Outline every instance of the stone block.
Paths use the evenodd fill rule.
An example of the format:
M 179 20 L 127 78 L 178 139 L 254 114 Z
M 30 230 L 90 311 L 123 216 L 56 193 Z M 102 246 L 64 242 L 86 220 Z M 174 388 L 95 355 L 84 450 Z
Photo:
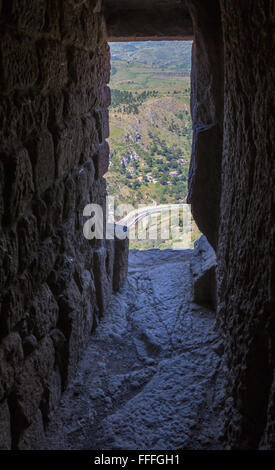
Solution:
M 64 90 L 64 119 L 68 120 L 91 113 L 92 109 L 94 109 L 96 104 L 97 98 L 97 93 L 96 89 L 91 86 L 94 84 L 90 84 L 89 88 L 82 89 L 78 89 L 73 88 L 69 90 Z
M 74 273 L 75 265 L 74 259 L 70 256 L 60 255 L 57 260 L 55 265 L 55 269 L 51 276 L 49 280 L 49 284 L 52 291 L 56 297 L 60 295 L 63 291 L 65 291 L 67 287 L 70 283 Z
M 0 404 L 0 450 L 11 450 L 11 440 L 12 442 L 11 436 L 10 415 L 8 404 L 6 400 L 1 403 Z
M 53 343 L 50 337 L 44 337 L 36 350 L 26 358 L 24 365 L 16 382 L 15 388 L 11 397 L 11 408 L 12 420 L 17 431 L 18 432 L 31 425 L 40 405 L 45 385 L 54 368 L 55 354 Z
M 38 196 L 37 198 L 33 200 L 32 207 L 33 213 L 36 218 L 39 235 L 39 237 L 41 241 L 45 239 L 49 234 L 49 233 L 47 229 L 47 206 L 45 202 L 41 199 Z
M 94 116 L 95 114 L 96 124 L 97 130 L 100 144 L 101 143 L 103 143 L 105 139 L 109 137 L 109 114 L 108 109 L 102 109 L 95 111 Z
M 16 280 L 7 291 L 3 297 L 0 320 L 1 329 L 2 333 L 9 333 L 22 319 L 24 317 L 25 307 L 24 308 L 25 300 L 24 293 L 22 292 L 21 287 L 20 280 Z
M 18 30 L 29 33 L 40 33 L 43 29 L 45 18 L 46 4 L 45 0 L 12 0 L 7 3 L 8 13 L 11 20 L 16 26 Z
M 100 13 L 102 8 L 102 0 L 90 0 L 90 2 L 93 13 Z
M 16 231 L 13 228 L 6 233 L 2 233 L 0 237 L 0 292 L 3 292 L 4 288 L 8 286 L 15 278 L 18 271 L 18 239 Z
M 82 167 L 74 173 L 74 178 L 76 186 L 76 208 L 82 213 L 83 210 L 86 204 L 90 203 L 89 192 L 89 188 L 91 187 L 94 177 L 94 167 L 88 163 Z
M 56 144 L 56 151 L 57 173 L 57 177 L 62 177 L 70 172 L 74 166 L 78 166 L 81 156 L 83 147 L 82 136 L 83 138 L 82 123 L 81 119 L 77 119 L 61 124 L 55 129 L 54 133 L 54 137 Z
M 73 377 L 79 360 L 83 351 L 87 344 L 87 342 L 93 323 L 93 308 L 88 294 L 85 299 L 81 294 L 74 279 L 72 279 L 65 290 L 58 298 L 59 309 L 60 311 L 59 327 L 63 332 L 66 339 L 61 356 L 62 364 L 62 380 L 63 386 Z
M 54 270 L 57 256 L 60 250 L 61 241 L 58 236 L 54 236 L 54 237 L 47 239 L 40 245 L 33 261 L 29 269 L 29 273 L 30 273 L 33 284 L 37 287 L 44 283 Z
M 8 223 L 12 223 L 22 215 L 23 215 L 29 205 L 34 193 L 34 189 L 32 167 L 28 153 L 26 149 L 21 149 L 10 157 L 4 161 L 5 171 L 5 186 L 6 196 L 5 215 L 5 219 Z
M 2 401 L 5 397 L 9 395 L 14 385 L 15 380 L 21 370 L 23 362 L 23 352 L 21 339 L 18 333 L 11 333 L 3 339 L 0 344 L 0 401 Z
M 28 146 L 29 154 L 32 161 L 34 170 L 33 171 L 35 190 L 40 194 L 50 187 L 54 183 L 55 175 L 55 166 L 54 145 L 52 135 L 46 131 L 39 134 Z
M 83 133 L 82 138 L 82 146 L 81 163 L 85 162 L 92 158 L 98 150 L 100 139 L 99 141 L 99 136 L 97 131 L 96 122 L 93 116 L 91 114 L 87 116 L 82 118 L 82 129 Z
M 45 22 L 43 30 L 45 34 L 48 37 L 54 39 L 61 39 L 60 26 L 61 13 L 60 4 L 60 0 L 47 0 L 46 5 L 46 9 Z
M 112 260 L 114 255 L 114 243 L 111 239 L 108 244 L 109 252 L 104 246 L 94 251 L 94 262 L 93 271 L 96 289 L 97 304 L 98 304 L 100 314 L 103 314 L 107 307 L 112 293 L 113 269 L 110 264 L 110 260 Z
M 219 220 L 220 192 L 221 162 L 222 136 L 219 125 L 205 125 L 197 124 L 194 129 L 192 154 L 190 167 L 188 184 L 189 188 L 188 197 L 188 201 L 191 205 L 192 214 L 199 228 L 207 237 L 211 245 L 216 249 L 217 247 Z
M 114 291 L 118 291 L 122 287 L 127 276 L 128 270 L 128 265 L 129 243 L 129 238 L 127 237 L 123 240 L 119 239 L 115 236 L 115 254 L 113 272 L 113 287 Z
M 30 310 L 30 321 L 32 326 L 32 330 L 35 336 L 39 339 L 46 335 L 49 331 L 55 327 L 58 319 L 58 306 L 56 301 L 47 283 L 43 283 L 32 303 L 32 306 Z
M 96 55 L 95 65 L 96 79 L 99 87 L 101 87 L 109 83 L 110 79 L 111 68 L 110 55 L 110 49 L 108 44 L 104 43 L 98 52 L 97 57 Z
M 38 342 L 35 336 L 31 334 L 24 337 L 22 342 L 23 346 L 24 355 L 26 356 L 30 354 L 37 348 L 38 344 Z
M 195 242 L 194 254 L 191 263 L 191 271 L 193 275 L 194 302 L 208 306 L 215 310 L 216 308 L 216 256 L 214 250 L 208 242 L 206 237 L 203 236 Z
M 55 228 L 62 224 L 63 217 L 64 199 L 64 186 L 63 182 L 57 182 L 50 188 L 45 192 L 43 196 L 43 200 L 47 207 L 47 216 L 46 229 L 49 234 L 53 232 Z
M 69 77 L 71 82 L 75 87 L 80 88 L 90 88 L 93 83 L 97 81 L 97 78 L 95 72 L 94 55 L 88 51 L 83 50 L 72 47 L 69 51 L 68 65 L 69 73 Z
M 64 184 L 64 208 L 63 219 L 66 220 L 70 217 L 75 210 L 76 204 L 76 184 L 74 178 L 70 175 L 65 179 Z
M 0 160 L 0 231 L 2 227 L 2 219 L 4 212 L 4 196 L 3 192 L 4 186 L 4 167 L 2 162 Z
M 47 127 L 49 116 L 49 101 L 47 96 L 35 95 L 27 95 L 29 94 L 22 95 L 16 94 L 12 100 L 11 97 L 6 97 L 2 104 L 4 107 L 6 116 L 3 122 L 5 132 L 11 137 L 13 146 L 17 141 L 24 143 L 31 139 L 33 134 L 38 132 Z M 7 140 L 7 134 L 4 139 Z
M 96 173 L 96 178 L 99 179 L 108 171 L 109 165 L 110 152 L 109 145 L 107 141 L 106 141 L 100 145 L 99 148 L 98 152 L 95 156 L 94 158 L 94 162 Z
M 1 69 L 0 80 L 2 83 L 2 87 L 6 90 L 25 90 L 33 86 L 37 80 L 39 73 L 38 60 L 34 42 L 26 38 L 13 36 L 6 34 L 1 38 L 0 51 L 1 49 Z
M 48 421 L 51 418 L 59 403 L 61 398 L 62 388 L 62 384 L 61 375 L 59 369 L 55 369 L 50 376 L 46 384 L 42 401 L 41 407 L 44 420 Z
M 51 90 L 49 94 L 49 128 L 52 128 L 52 124 L 55 123 L 59 124 L 63 121 L 64 105 L 64 96 L 62 90 L 57 89 L 55 90 Z
M 97 103 L 100 108 L 108 108 L 111 104 L 111 92 L 110 88 L 106 85 L 104 85 L 98 90 L 98 94 Z
M 19 256 L 19 271 L 23 272 L 31 263 L 37 251 L 39 243 L 38 232 L 36 217 L 34 215 L 30 215 L 27 217 L 21 218 L 18 223 L 18 234 Z
M 44 91 L 47 90 L 58 89 L 63 87 L 66 85 L 68 78 L 68 71 L 66 51 L 65 47 L 60 44 L 60 42 L 54 41 L 45 41 L 43 40 L 38 43 L 37 47 L 39 60 L 40 72 L 40 76 L 39 85 Z
M 63 12 L 61 24 L 61 28 L 63 40 L 67 43 L 72 44 L 88 49 L 95 50 L 98 38 L 98 17 L 94 13 L 98 8 L 94 1 L 89 0 L 85 2 L 78 2 L 73 0 L 69 2 L 65 2 L 63 6 Z
M 20 450 L 44 450 L 44 441 L 45 437 L 43 419 L 40 409 L 38 409 L 35 415 L 31 424 L 21 433 L 16 447 Z

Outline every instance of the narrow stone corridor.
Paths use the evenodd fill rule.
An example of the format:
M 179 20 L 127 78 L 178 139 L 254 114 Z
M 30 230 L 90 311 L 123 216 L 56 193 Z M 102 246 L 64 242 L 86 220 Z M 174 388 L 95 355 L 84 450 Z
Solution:
M 139 449 L 222 449 L 220 438 L 222 434 L 222 412 L 224 405 L 224 368 L 221 357 L 222 353 L 219 338 L 213 329 L 215 321 L 213 313 L 193 303 L 191 299 L 192 291 L 190 264 L 192 251 L 153 250 L 141 252 L 132 250 L 130 254 L 128 278 L 122 290 L 113 296 L 107 312 L 90 340 L 88 348 L 80 364 L 76 376 L 63 396 L 60 407 L 50 423 L 45 444 L 45 449 Z

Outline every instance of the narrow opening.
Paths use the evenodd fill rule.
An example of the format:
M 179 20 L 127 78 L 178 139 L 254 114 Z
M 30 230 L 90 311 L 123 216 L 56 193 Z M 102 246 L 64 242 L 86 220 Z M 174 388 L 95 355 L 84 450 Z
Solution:
M 200 234 L 186 202 L 188 178 L 192 141 L 192 126 L 190 108 L 191 41 L 148 41 L 144 42 L 126 42 L 110 43 L 111 53 L 111 83 L 112 102 L 110 108 L 110 136 L 109 141 L 111 154 L 109 171 L 106 176 L 108 187 L 108 193 L 112 198 L 114 220 L 128 225 L 130 240 L 130 248 L 140 249 L 180 249 L 193 248 L 194 242 Z

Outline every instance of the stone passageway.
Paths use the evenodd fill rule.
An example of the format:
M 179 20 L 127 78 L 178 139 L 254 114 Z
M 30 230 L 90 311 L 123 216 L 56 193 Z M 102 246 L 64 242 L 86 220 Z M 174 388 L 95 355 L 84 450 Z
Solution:
M 81 362 L 76 376 L 63 396 L 60 406 L 49 425 L 45 445 L 46 449 L 193 449 L 221 449 L 222 444 L 225 373 L 219 336 L 214 330 L 215 318 L 211 311 L 192 303 L 192 283 L 190 267 L 192 251 L 153 250 L 140 252 L 132 250 L 129 257 L 129 274 L 123 289 L 112 297 L 109 307 L 97 329 L 90 339 L 89 345 Z

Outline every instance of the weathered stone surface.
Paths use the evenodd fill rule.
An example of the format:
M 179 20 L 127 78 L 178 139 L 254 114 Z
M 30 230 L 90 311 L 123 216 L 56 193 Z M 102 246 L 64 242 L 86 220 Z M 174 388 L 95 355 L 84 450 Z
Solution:
M 219 237 L 217 278 L 218 282 L 218 316 L 226 337 L 226 352 L 228 357 L 230 380 L 229 395 L 232 399 L 227 408 L 227 438 L 231 448 L 257 448 L 263 434 L 270 449 L 274 449 L 274 429 L 268 426 L 274 419 L 274 409 L 271 404 L 273 399 L 272 388 L 274 365 L 274 313 L 275 309 L 274 268 L 275 253 L 274 234 L 275 221 L 273 188 L 274 160 L 272 153 L 274 146 L 274 118 L 270 107 L 273 97 L 273 79 L 270 72 L 273 64 L 271 44 L 272 14 L 272 1 L 259 1 L 252 5 L 244 4 L 234 1 L 221 0 L 222 17 L 225 48 L 225 102 L 221 210 Z
M 1 69 L 0 80 L 3 88 L 7 90 L 11 90 L 15 89 L 22 90 L 30 87 L 34 85 L 38 78 L 39 71 L 37 55 L 34 43 L 30 40 L 25 38 L 13 36 L 6 34 L 1 38 Z
M 64 123 L 57 128 L 54 136 L 57 143 L 56 150 L 57 168 L 58 176 L 61 177 L 65 175 L 75 166 L 79 163 L 81 153 L 82 143 L 81 139 L 82 137 L 82 127 L 80 118 L 76 120 Z
M 93 109 L 97 102 L 97 90 L 91 86 L 91 83 L 89 88 L 81 89 L 75 89 L 73 88 L 69 90 L 64 91 L 64 117 L 67 121 L 67 119 L 72 119 L 78 116 L 87 114 Z
M 5 216 L 8 222 L 12 222 L 22 215 L 23 215 L 31 201 L 34 191 L 32 168 L 28 153 L 26 149 L 22 149 L 14 154 L 7 162 L 6 158 L 4 162 L 5 168 L 5 185 L 6 199 Z
M 109 117 L 108 110 L 106 109 L 100 109 L 102 110 L 98 110 L 95 112 L 95 116 L 98 134 L 100 143 L 103 143 L 105 139 L 109 138 Z
M 19 257 L 19 269 L 22 273 L 31 263 L 37 251 L 38 247 L 38 233 L 36 217 L 34 215 L 30 215 L 30 216 L 22 218 L 18 223 L 18 235 Z
M 10 418 L 10 414 L 8 405 L 7 401 L 3 401 L 5 402 L 0 403 L 0 450 L 10 450 L 11 448 L 11 435 Z
M 115 240 L 115 253 L 113 273 L 113 289 L 116 291 L 121 289 L 124 283 L 128 273 L 128 265 L 129 243 L 129 239 L 128 237 L 123 240 L 121 240 L 116 237 Z
M 13 423 L 15 428 L 20 435 L 20 430 L 31 425 L 38 409 L 41 401 L 46 381 L 49 377 L 54 367 L 55 353 L 52 341 L 50 337 L 45 337 L 40 343 L 37 349 L 27 357 L 25 361 L 19 377 L 18 376 L 16 386 L 11 399 L 11 411 Z
M 43 415 L 47 421 L 49 420 L 56 409 L 60 401 L 61 397 L 62 387 L 62 383 L 60 371 L 57 369 L 52 373 L 47 382 L 42 401 L 42 409 Z
M 0 291 L 3 293 L 4 288 L 10 283 L 14 280 L 18 270 L 18 240 L 17 233 L 12 229 L 6 234 L 2 234 L 0 237 Z
M 63 350 L 63 355 L 62 374 L 63 384 L 68 382 L 73 376 L 75 372 L 77 364 L 87 343 L 88 337 L 91 331 L 93 323 L 93 305 L 90 304 L 91 299 L 91 291 L 93 296 L 94 294 L 94 288 L 90 278 L 89 284 L 85 290 L 86 297 L 81 295 L 80 291 L 74 279 L 72 278 L 61 295 L 58 298 L 58 303 L 60 312 L 60 316 L 58 325 L 64 334 L 66 339 Z
M 98 105 L 103 108 L 107 108 L 111 103 L 111 92 L 110 88 L 106 85 L 99 90 L 98 101 Z
M 211 245 L 216 249 L 217 243 L 219 220 L 220 181 L 221 169 L 222 134 L 219 125 L 212 125 L 206 126 L 199 123 L 194 126 L 192 157 L 189 173 L 189 186 L 188 201 L 191 205 L 192 214 L 198 226 L 202 233 L 206 234 Z
M 40 74 L 40 79 L 39 84 L 43 90 L 63 88 L 66 84 L 68 79 L 67 56 L 65 47 L 60 46 L 60 43 L 56 41 L 42 41 L 38 43 L 37 48 L 39 56 Z
M 42 414 L 39 408 L 31 424 L 24 430 L 20 436 L 17 446 L 18 450 L 43 450 L 44 446 L 44 438 L 45 438 L 43 421 Z
M 29 33 L 38 32 L 42 31 L 44 26 L 46 7 L 46 2 L 43 0 L 11 0 L 7 5 L 8 11 L 11 16 L 12 20 L 17 27 L 21 31 L 25 31 Z
M 103 44 L 99 50 L 98 50 L 95 62 L 95 71 L 97 82 L 99 87 L 101 87 L 109 83 L 110 79 L 111 68 L 110 59 L 110 48 L 108 44 L 107 43 L 103 43 Z
M 109 165 L 109 159 L 110 151 L 108 142 L 105 141 L 105 142 L 100 145 L 99 148 L 98 152 L 95 156 L 94 161 L 96 172 L 96 176 L 97 178 L 101 178 L 108 171 Z
M 112 292 L 113 270 L 113 265 L 110 261 L 114 258 L 114 244 L 113 240 L 108 240 L 108 246 L 107 250 L 104 246 L 94 251 L 94 269 L 93 271 L 96 289 L 97 301 L 101 315 L 105 311 L 109 302 Z
M 4 183 L 4 167 L 1 161 L 0 162 L 0 200 L 0 229 L 2 226 L 2 219 L 4 212 L 4 197 L 3 193 Z
M 62 407 L 56 412 L 50 425 L 45 449 L 90 449 L 95 447 L 102 449 L 222 449 L 224 444 L 219 441 L 223 426 L 223 414 L 226 373 L 221 357 L 214 351 L 220 339 L 218 332 L 214 331 L 215 316 L 207 309 L 192 304 L 192 281 L 190 271 L 192 251 L 164 250 L 132 251 L 129 257 L 129 277 L 120 292 L 115 294 L 90 342 L 78 369 L 76 376 L 62 400 Z
M 205 236 L 203 236 L 195 242 L 194 253 L 191 264 L 191 269 L 193 277 L 193 288 L 194 302 L 208 306 L 215 310 L 216 306 L 216 255 L 213 249 L 208 242 Z
M 20 372 L 22 366 L 23 360 L 23 352 L 21 340 L 20 336 L 16 333 L 11 333 L 2 340 L 0 344 L 0 400 L 4 400 L 2 399 L 9 394 L 14 384 L 16 378 Z
M 95 120 L 91 114 L 89 114 L 82 118 L 82 140 L 81 155 L 81 159 L 80 164 L 90 160 L 97 150 L 98 149 L 99 141 Z
M 275 443 L 275 371 L 274 374 L 273 381 L 270 389 L 269 398 L 268 402 L 267 417 L 265 429 L 259 446 L 260 450 L 269 450 L 274 449 Z
M 191 109 L 194 133 L 188 186 L 189 188 L 188 201 L 191 205 L 191 210 L 197 224 L 215 250 L 217 249 L 219 225 L 220 192 L 223 126 L 223 43 L 219 1 L 215 0 L 209 3 L 193 0 L 188 2 L 191 16 L 193 21 L 195 39 L 192 50 L 191 91 Z
M 21 289 L 20 280 L 17 280 L 10 286 L 6 293 L 3 297 L 2 302 L 1 314 L 0 321 L 2 334 L 7 334 L 16 326 L 18 322 L 22 320 L 25 312 L 24 304 L 25 304 L 24 298 L 24 294 Z
M 49 132 L 44 132 L 39 134 L 35 140 L 29 146 L 29 152 L 32 162 L 33 162 L 35 190 L 40 194 L 44 192 L 49 186 L 53 185 L 55 177 L 55 165 L 54 146 L 52 137 Z
M 93 82 L 95 78 L 95 70 L 94 59 L 93 54 L 88 51 L 72 47 L 69 52 L 69 60 L 68 64 L 69 70 L 69 76 L 72 83 L 78 88 L 90 87 Z
M 178 0 L 163 1 L 153 0 L 149 1 L 133 0 L 124 1 L 104 0 L 103 3 L 107 24 L 107 30 L 109 41 L 133 41 L 142 40 L 175 39 L 179 40 L 186 39 L 191 39 L 193 35 L 193 27 L 188 8 L 189 2 L 181 2 Z
M 94 13 L 100 10 L 100 3 L 93 0 L 87 0 L 83 2 L 73 1 L 66 2 L 64 5 L 62 19 L 62 35 L 65 42 L 86 48 L 93 51 L 97 46 L 98 34 L 98 17 Z
M 22 342 L 24 354 L 26 356 L 31 353 L 37 348 L 38 344 L 38 342 L 35 336 L 31 334 L 29 335 L 24 337 Z
M 56 301 L 47 283 L 43 284 L 34 298 L 30 312 L 30 320 L 33 332 L 36 337 L 40 339 L 48 333 L 51 329 L 55 327 L 58 319 L 58 306 Z

